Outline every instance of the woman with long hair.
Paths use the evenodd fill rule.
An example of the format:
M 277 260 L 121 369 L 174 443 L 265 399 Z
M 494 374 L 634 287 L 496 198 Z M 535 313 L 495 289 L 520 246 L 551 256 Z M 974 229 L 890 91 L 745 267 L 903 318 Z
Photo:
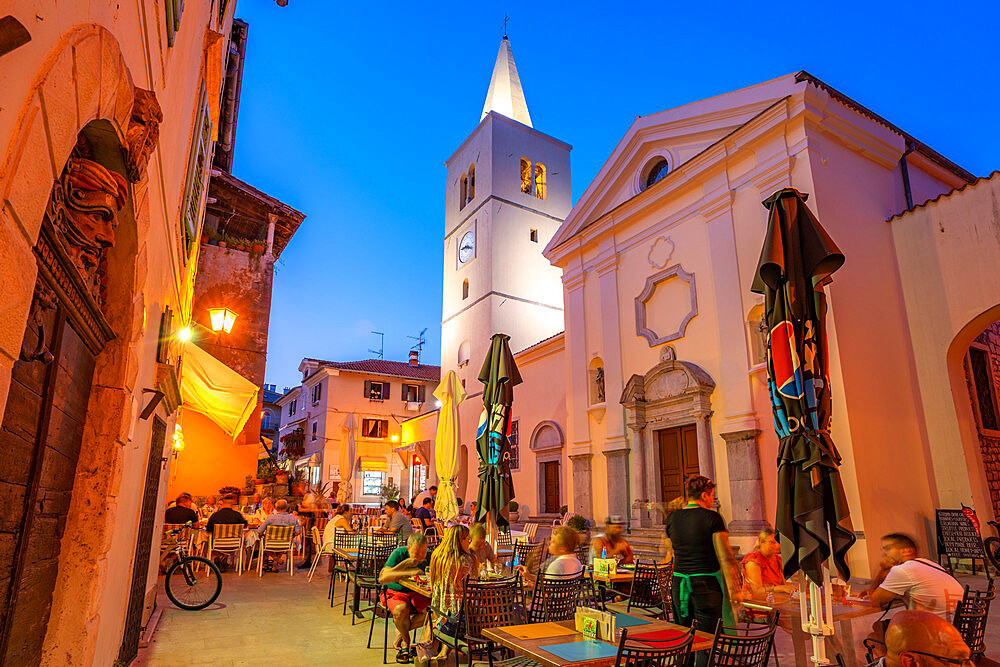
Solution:
M 432 608 L 454 617 L 460 612 L 466 576 L 476 577 L 478 573 L 478 562 L 472 554 L 470 548 L 470 531 L 466 526 L 456 525 L 447 530 L 443 539 L 432 555 L 430 563 L 429 576 L 432 589 Z

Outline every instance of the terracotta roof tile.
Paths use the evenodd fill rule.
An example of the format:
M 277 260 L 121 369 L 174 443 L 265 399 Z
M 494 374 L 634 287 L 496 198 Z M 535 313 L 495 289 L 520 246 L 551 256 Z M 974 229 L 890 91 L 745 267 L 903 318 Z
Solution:
M 406 362 L 402 362 L 377 359 L 366 359 L 366 360 L 343 362 L 337 362 L 321 360 L 316 360 L 321 366 L 343 370 L 425 380 L 440 380 L 441 372 L 441 367 L 421 364 L 413 366 Z
M 972 188 L 985 181 L 989 181 L 1000 177 L 1000 170 L 996 170 L 986 176 L 982 176 L 970 182 L 934 197 L 914 206 L 913 209 L 903 211 L 888 217 L 887 222 L 891 222 L 896 219 L 905 217 L 908 214 L 915 210 L 923 208 L 935 203 L 943 199 L 946 199 L 967 189 Z

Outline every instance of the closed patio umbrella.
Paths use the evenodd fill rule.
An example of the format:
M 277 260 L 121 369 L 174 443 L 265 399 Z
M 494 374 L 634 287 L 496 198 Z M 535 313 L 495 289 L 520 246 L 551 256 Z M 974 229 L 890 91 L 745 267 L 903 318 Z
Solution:
M 513 400 L 513 387 L 522 381 L 508 344 L 509 336 L 499 333 L 493 335 L 490 347 L 478 378 L 484 384 L 483 395 L 484 407 L 479 419 L 476 444 L 479 458 L 479 485 L 476 520 L 486 520 L 489 532 L 493 536 L 497 528 L 509 525 L 505 516 L 501 513 L 515 496 L 510 471 L 510 446 L 508 438 L 511 408 Z
M 774 529 L 779 532 L 785 577 L 801 569 L 810 581 L 810 612 L 802 598 L 803 612 L 810 615 L 816 657 L 826 658 L 821 634 L 832 612 L 827 594 L 824 614 L 821 585 L 829 592 L 829 570 L 823 566 L 830 556 L 845 581 L 851 576 L 845 556 L 855 539 L 839 469 L 841 458 L 830 436 L 831 407 L 825 322 L 826 302 L 823 287 L 845 260 L 842 253 L 804 203 L 807 197 L 793 188 L 781 189 L 763 202 L 769 211 L 768 227 L 751 291 L 764 294 L 767 334 L 767 372 L 775 428 L 779 439 L 777 513 Z
M 435 463 L 439 480 L 439 488 L 435 503 L 435 509 L 439 520 L 446 523 L 458 516 L 455 484 L 458 471 L 459 406 L 465 399 L 467 394 L 454 371 L 448 371 L 445 377 L 432 394 L 440 403 L 435 441 Z
M 353 499 L 352 481 L 356 459 L 356 420 L 353 413 L 349 413 L 345 418 L 342 429 L 340 456 L 340 473 L 341 481 L 338 488 L 337 497 L 340 503 L 350 503 Z

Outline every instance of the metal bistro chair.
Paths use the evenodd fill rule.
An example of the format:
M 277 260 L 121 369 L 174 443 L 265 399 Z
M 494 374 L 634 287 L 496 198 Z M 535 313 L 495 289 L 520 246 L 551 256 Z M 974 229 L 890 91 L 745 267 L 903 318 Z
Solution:
M 356 533 L 349 533 L 339 528 L 335 528 L 332 544 L 328 547 L 332 550 L 335 549 L 344 551 L 356 549 L 360 540 L 360 535 Z M 331 573 L 330 586 L 328 597 L 331 601 L 331 608 L 334 604 L 334 587 L 337 575 L 344 575 L 345 581 L 348 579 L 348 574 L 353 568 L 350 561 L 339 557 L 335 555 L 331 555 L 333 562 L 333 569 Z
M 497 535 L 497 550 L 504 550 L 508 552 L 513 552 L 512 541 L 509 531 L 500 531 Z
M 661 589 L 661 580 L 660 567 L 653 562 L 645 563 L 641 561 L 636 561 L 632 584 L 626 607 L 626 614 L 634 607 L 641 609 L 661 618 L 668 617 L 669 598 L 663 595 Z
M 586 573 L 581 586 L 581 590 L 579 598 L 579 605 L 603 611 L 607 611 L 604 598 L 599 588 L 597 583 L 593 578 L 590 573 Z
M 764 626 L 748 627 L 739 625 L 734 627 L 724 626 L 720 619 L 717 626 L 708 660 L 708 666 L 745 667 L 765 667 L 771 651 L 777 626 Z
M 380 546 L 398 546 L 399 542 L 399 537 L 396 533 L 374 532 L 369 535 L 365 536 L 364 540 Z
M 265 552 L 282 553 L 287 554 L 288 571 L 290 576 L 293 576 L 293 543 L 295 526 L 277 526 L 269 525 L 259 543 L 258 560 L 258 577 L 262 576 Z
M 353 582 L 352 626 L 356 624 L 357 617 L 367 611 L 374 611 L 377 601 L 372 601 L 371 605 L 362 609 L 359 604 L 362 591 L 369 596 L 379 589 L 378 576 L 396 545 L 384 545 L 363 540 L 358 547 L 358 557 L 356 569 L 348 573 L 348 584 L 345 589 L 343 613 L 347 614 L 347 605 Z
M 241 574 L 243 569 L 244 551 L 245 546 L 243 534 L 243 524 L 214 524 L 213 530 L 208 539 L 208 554 L 210 559 L 213 552 L 219 552 L 225 554 L 233 554 L 237 560 L 236 569 L 237 575 Z
M 628 628 L 622 628 L 615 667 L 687 667 L 693 655 L 691 651 L 695 636 L 695 629 L 691 628 L 680 637 L 670 640 L 654 640 L 630 641 L 628 637 Z
M 436 629 L 432 633 L 443 644 L 455 650 L 455 666 L 459 666 L 459 652 L 466 653 L 471 666 L 474 655 L 485 653 L 490 665 L 494 665 L 492 642 L 482 636 L 483 629 L 523 624 L 525 620 L 522 582 L 519 575 L 497 580 L 470 580 L 467 576 L 463 596 L 462 612 L 456 625 L 457 631 L 455 637 Z M 520 665 L 534 665 L 533 661 L 515 658 L 496 662 L 503 667 L 516 667 Z
M 525 567 L 530 573 L 538 570 L 541 564 L 544 550 L 544 544 L 540 543 L 534 543 L 518 542 L 513 545 L 514 560 Z
M 528 623 L 552 622 L 570 620 L 574 618 L 576 610 L 584 583 L 583 572 L 576 575 L 556 575 L 539 572 L 534 587 L 531 604 L 528 610 Z
M 985 633 L 988 616 L 989 605 L 987 601 L 973 598 L 958 603 L 954 617 L 953 623 L 961 635 L 964 641 L 970 650 L 970 657 L 977 665 L 985 651 Z

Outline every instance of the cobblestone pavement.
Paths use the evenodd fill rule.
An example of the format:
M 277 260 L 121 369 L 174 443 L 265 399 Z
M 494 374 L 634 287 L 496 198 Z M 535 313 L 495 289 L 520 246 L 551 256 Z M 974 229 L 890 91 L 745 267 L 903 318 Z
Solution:
M 350 617 L 341 614 L 344 583 L 337 584 L 339 606 L 331 610 L 327 596 L 328 576 L 321 576 L 324 562 L 311 583 L 307 581 L 306 570 L 296 570 L 293 577 L 280 573 L 266 573 L 259 579 L 254 571 L 238 577 L 232 573 L 224 574 L 223 592 L 215 605 L 201 612 L 186 612 L 173 607 L 160 589 L 158 604 L 163 614 L 150 646 L 141 650 L 134 665 L 167 666 L 206 665 L 233 666 L 270 664 L 292 667 L 300 665 L 338 665 L 344 667 L 375 667 L 381 664 L 381 618 L 375 629 L 372 649 L 367 649 L 368 621 L 352 627 Z M 991 611 L 987 656 L 1000 662 L 1000 608 L 998 603 Z M 796 663 L 790 635 L 779 629 L 776 638 L 780 663 L 787 666 Z M 855 640 L 860 643 L 875 616 L 867 616 L 854 624 Z M 964 583 L 982 586 L 982 581 L 962 577 Z M 999 663 L 986 660 L 979 665 L 995 665 Z M 390 650 L 389 659 L 393 664 L 394 653 Z

